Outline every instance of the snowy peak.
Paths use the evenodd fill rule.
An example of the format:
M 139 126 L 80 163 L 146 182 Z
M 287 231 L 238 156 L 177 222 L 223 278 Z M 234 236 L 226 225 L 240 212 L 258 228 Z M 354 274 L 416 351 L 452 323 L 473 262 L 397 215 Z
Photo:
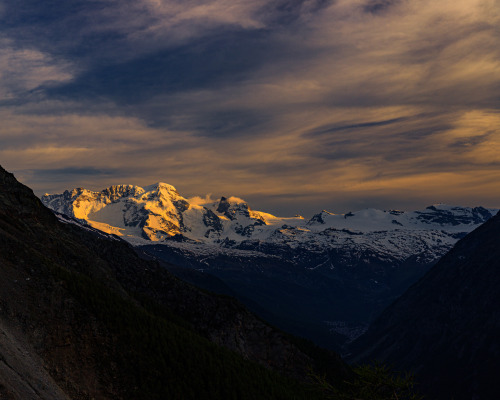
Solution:
M 325 218 L 326 218 L 331 215 L 336 215 L 325 210 L 322 210 L 320 213 L 316 214 L 309 220 L 307 224 L 309 225 L 316 224 L 325 224 Z
M 143 189 L 146 193 L 160 197 L 171 198 L 176 198 L 181 197 L 175 187 L 171 185 L 162 182 L 158 182 L 158 183 L 151 185 L 147 186 Z
M 169 192 L 173 192 L 177 194 L 179 194 L 178 193 L 177 189 L 173 186 L 169 184 L 162 182 L 157 182 L 157 183 L 147 186 L 143 189 L 146 191 L 161 190 L 165 190 Z
M 238 211 L 249 218 L 248 209 L 248 204 L 243 203 L 241 208 L 237 205 L 231 204 L 229 200 L 225 197 L 221 197 L 216 211 L 224 215 L 231 220 L 236 220 L 236 212 Z
M 144 188 L 131 185 L 115 185 L 98 192 L 77 188 L 59 195 L 46 195 L 42 197 L 42 202 L 51 209 L 74 218 L 85 220 L 94 227 L 110 233 L 132 237 L 141 237 L 148 240 L 162 240 L 169 236 L 179 234 L 185 230 L 183 223 L 182 213 L 190 207 L 189 203 L 181 196 L 173 186 L 163 183 L 158 183 Z
M 239 215 L 240 216 L 248 218 L 251 218 L 251 213 L 252 211 L 246 202 L 241 199 L 233 197 L 228 198 L 224 197 L 221 197 L 216 211 L 221 214 L 233 221 L 237 219 Z
M 75 218 L 83 219 L 87 219 L 89 214 L 98 211 L 106 205 L 116 202 L 125 197 L 134 197 L 143 193 L 145 189 L 131 185 L 113 185 L 99 192 L 92 191 L 82 188 L 77 188 L 65 191 L 62 195 L 55 195 L 45 194 L 42 198 L 42 202 L 50 208 Z

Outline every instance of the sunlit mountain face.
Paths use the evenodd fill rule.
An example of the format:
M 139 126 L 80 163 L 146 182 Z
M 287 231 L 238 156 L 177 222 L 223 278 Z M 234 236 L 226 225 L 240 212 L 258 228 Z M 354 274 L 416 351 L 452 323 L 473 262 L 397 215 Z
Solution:
M 201 193 L 213 193 L 216 199 L 224 193 L 237 193 L 259 209 L 265 209 L 275 215 L 292 215 L 297 212 L 309 217 L 323 207 L 341 213 L 367 208 L 390 209 L 421 209 L 433 203 L 498 206 L 500 169 L 498 155 L 500 118 L 498 101 L 500 61 L 498 0 L 434 1 L 317 0 L 232 2 L 218 0 L 181 2 L 174 0 L 145 0 L 116 2 L 4 0 L 0 9 L 0 118 L 0 160 L 38 194 L 61 192 L 69 187 L 103 188 L 121 182 L 142 186 L 159 181 L 170 182 L 188 197 Z
M 174 186 L 164 183 L 157 183 L 143 188 L 131 185 L 112 186 L 99 192 L 78 188 L 59 194 L 46 194 L 41 198 L 44 204 L 55 211 L 85 222 L 102 231 L 120 236 L 134 244 L 146 244 L 150 242 L 164 242 L 173 238 L 195 243 L 221 244 L 227 247 L 229 243 L 237 244 L 247 240 L 272 241 L 276 239 L 292 242 L 297 238 L 302 241 L 320 234 L 326 237 L 346 233 L 352 236 L 377 233 L 399 235 L 403 232 L 431 231 L 435 236 L 432 241 L 439 243 L 445 242 L 454 243 L 456 237 L 475 228 L 496 213 L 497 209 L 458 207 L 441 204 L 428 207 L 424 210 L 409 212 L 394 210 L 383 210 L 369 209 L 343 214 L 334 214 L 324 210 L 308 219 L 297 214 L 293 217 L 277 217 L 269 213 L 252 210 L 244 200 L 237 197 L 222 197 L 218 200 L 197 198 L 189 199 L 182 197 Z
M 334 349 L 361 334 L 373 317 L 421 276 L 462 237 L 492 217 L 499 210 L 480 207 L 463 207 L 440 204 L 416 211 L 366 209 L 342 214 L 334 214 L 324 210 L 307 219 L 299 215 L 292 217 L 278 217 L 266 212 L 253 210 L 245 201 L 237 197 L 222 197 L 218 200 L 196 197 L 189 199 L 184 197 L 170 184 L 158 183 L 148 186 L 118 185 L 96 192 L 81 188 L 66 191 L 61 194 L 47 194 L 42 197 L 43 203 L 57 213 L 62 221 L 83 224 L 120 237 L 130 242 L 142 256 L 178 265 L 174 273 L 208 289 L 235 295 L 263 316 L 279 326 Z M 213 286 L 215 277 L 225 284 Z M 205 279 L 195 273 L 203 273 Z

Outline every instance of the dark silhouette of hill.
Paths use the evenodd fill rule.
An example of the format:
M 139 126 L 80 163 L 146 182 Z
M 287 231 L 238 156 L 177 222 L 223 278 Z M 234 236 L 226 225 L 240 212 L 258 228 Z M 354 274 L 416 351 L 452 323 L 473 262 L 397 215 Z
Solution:
M 500 374 L 500 215 L 496 215 L 457 243 L 454 248 L 437 263 L 424 277 L 382 313 L 366 333 L 352 345 L 350 359 L 354 361 L 380 360 L 401 370 L 414 370 L 423 391 L 428 394 L 428 399 L 451 400 L 472 400 L 500 398 L 500 388 L 498 381 Z

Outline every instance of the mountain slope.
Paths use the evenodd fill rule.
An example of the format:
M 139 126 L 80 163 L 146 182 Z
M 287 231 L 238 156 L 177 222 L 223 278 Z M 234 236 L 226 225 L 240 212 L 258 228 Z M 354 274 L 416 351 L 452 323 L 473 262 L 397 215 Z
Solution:
M 295 381 L 277 374 L 245 359 L 254 361 L 292 377 L 307 379 L 305 373 L 316 362 L 296 346 L 282 333 L 263 323 L 232 299 L 218 297 L 202 292 L 178 280 L 156 264 L 139 259 L 126 243 L 70 223 L 63 224 L 35 198 L 31 190 L 18 183 L 13 176 L 0 168 L 0 328 L 3 332 L 0 343 L 0 394 L 7 399 L 110 399 L 199 398 L 201 392 L 207 398 L 310 398 L 311 392 Z M 328 357 L 329 371 L 341 381 L 351 374 L 337 357 Z
M 499 397 L 498 374 L 500 370 L 500 215 L 497 215 L 458 242 L 455 247 L 434 266 L 425 276 L 385 311 L 373 324 L 367 333 L 352 346 L 353 360 L 378 359 L 402 369 L 413 369 L 431 399 L 491 399 Z

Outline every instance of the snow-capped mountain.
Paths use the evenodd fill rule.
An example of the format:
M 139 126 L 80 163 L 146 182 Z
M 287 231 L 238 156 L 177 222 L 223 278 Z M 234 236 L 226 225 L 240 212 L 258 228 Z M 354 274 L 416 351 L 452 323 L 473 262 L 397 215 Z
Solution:
M 41 198 L 45 205 L 55 211 L 86 222 L 96 229 L 118 235 L 135 244 L 159 243 L 172 240 L 199 243 L 217 244 L 224 247 L 248 247 L 253 241 L 285 244 L 291 248 L 306 245 L 312 248 L 327 245 L 337 247 L 373 243 L 379 248 L 395 254 L 402 251 L 407 257 L 409 248 L 413 248 L 412 253 L 421 253 L 422 249 L 416 242 L 422 241 L 430 248 L 452 245 L 458 238 L 489 219 L 499 210 L 441 205 L 430 206 L 424 210 L 411 212 L 368 209 L 346 214 L 333 214 L 324 210 L 308 220 L 300 216 L 289 218 L 276 217 L 268 213 L 251 210 L 247 203 L 236 197 L 222 198 L 218 201 L 204 204 L 194 204 L 180 195 L 173 186 L 163 183 L 158 183 L 144 188 L 130 185 L 114 185 L 97 193 L 79 187 L 61 194 L 45 195 Z
M 299 216 L 284 218 L 251 209 L 245 201 L 232 197 L 201 203 L 198 197 L 194 202 L 182 197 L 173 186 L 163 183 L 143 187 L 122 185 L 110 187 L 98 193 L 81 188 L 42 197 L 43 204 L 55 211 L 67 215 L 104 232 L 119 235 L 148 256 L 214 275 L 225 283 L 249 306 L 279 327 L 310 338 L 323 345 L 331 347 L 331 330 L 345 337 L 336 344 L 345 340 L 346 332 L 362 332 L 363 328 L 379 311 L 419 278 L 460 239 L 497 213 L 497 209 L 435 205 L 419 211 L 404 211 L 367 209 L 339 215 L 323 211 L 308 219 Z
M 45 205 L 53 210 L 80 220 L 84 220 L 92 226 L 105 232 L 115 234 L 136 243 L 139 238 L 147 241 L 160 242 L 180 236 L 199 242 L 219 243 L 222 237 L 241 240 L 251 236 L 256 226 L 267 225 L 266 218 L 277 219 L 272 215 L 252 211 L 245 202 L 236 198 L 222 198 L 219 202 L 203 205 L 192 204 L 178 193 L 173 186 L 163 183 L 158 183 L 144 188 L 136 186 L 126 185 L 112 186 L 100 192 L 95 192 L 80 188 L 57 195 L 43 195 L 42 200 Z

